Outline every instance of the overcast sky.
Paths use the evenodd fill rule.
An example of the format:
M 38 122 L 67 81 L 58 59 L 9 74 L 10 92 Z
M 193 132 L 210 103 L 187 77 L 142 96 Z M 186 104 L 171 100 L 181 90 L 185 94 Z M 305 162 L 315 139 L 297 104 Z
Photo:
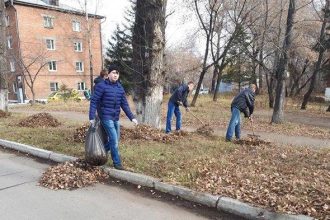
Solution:
M 105 16 L 106 18 L 105 22 L 102 24 L 103 42 L 106 43 L 116 28 L 116 25 L 124 22 L 125 10 L 130 7 L 130 0 L 94 0 L 92 1 L 88 1 L 88 5 L 89 13 L 94 13 Z M 168 17 L 167 22 L 166 34 L 167 46 L 169 48 L 177 46 L 184 43 L 186 36 L 190 34 L 190 30 L 193 25 L 192 19 L 182 19 L 183 17 L 182 9 L 177 5 L 178 0 L 168 0 L 167 13 L 172 14 Z M 69 0 L 72 2 L 62 0 L 62 3 L 71 5 L 77 7 L 84 7 L 82 6 L 78 5 L 85 1 L 83 0 Z

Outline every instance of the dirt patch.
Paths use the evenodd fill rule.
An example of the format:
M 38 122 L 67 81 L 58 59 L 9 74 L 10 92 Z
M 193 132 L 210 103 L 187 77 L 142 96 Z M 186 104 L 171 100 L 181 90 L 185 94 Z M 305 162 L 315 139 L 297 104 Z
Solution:
M 24 127 L 33 127 L 31 128 L 38 127 L 57 127 L 62 124 L 61 123 L 49 113 L 39 113 L 30 116 L 20 121 L 18 125 Z
M 330 213 L 329 205 L 330 201 L 330 166 L 329 161 L 330 155 L 330 151 L 317 151 L 306 148 L 280 147 L 269 144 L 257 143 L 249 141 L 242 141 L 240 146 L 234 149 L 234 151 L 217 157 L 210 157 L 193 160 L 188 166 L 195 167 L 197 171 L 195 180 L 193 185 L 198 190 L 220 195 L 224 195 L 230 197 L 270 209 L 272 211 L 287 213 L 308 215 L 320 219 L 329 219 Z
M 86 162 L 82 160 L 78 160 L 73 162 L 67 162 L 48 168 L 43 174 L 39 182 L 40 185 L 54 190 L 63 189 L 71 189 L 80 188 L 94 184 L 99 182 L 103 182 L 108 178 L 108 174 L 105 173 L 101 168 L 92 166 Z
M 0 118 L 8 117 L 12 114 L 11 113 L 0 110 Z

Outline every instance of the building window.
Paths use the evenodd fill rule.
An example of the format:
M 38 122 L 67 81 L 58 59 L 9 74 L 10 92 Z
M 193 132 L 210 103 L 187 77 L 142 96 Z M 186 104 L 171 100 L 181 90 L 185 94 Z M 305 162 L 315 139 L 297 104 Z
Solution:
M 82 42 L 74 42 L 74 50 L 77 52 L 82 52 Z
M 58 91 L 59 90 L 58 83 L 56 82 L 50 82 L 50 90 L 54 92 L 54 91 Z
M 80 22 L 76 21 L 72 21 L 72 25 L 73 31 L 78 32 L 82 31 L 81 30 L 81 26 Z
M 83 62 L 79 61 L 77 62 L 76 63 L 76 71 L 79 72 L 83 72 L 84 70 Z
M 6 27 L 8 27 L 10 23 L 9 16 L 7 16 L 9 15 L 5 16 L 5 21 Z
M 49 61 L 48 65 L 49 71 L 56 71 L 57 69 L 57 65 L 56 61 Z
M 11 72 L 15 72 L 16 71 L 15 66 L 15 62 L 14 61 L 10 61 L 10 70 Z
M 12 49 L 13 44 L 12 40 L 13 41 L 11 36 L 10 36 L 8 37 L 7 38 L 7 43 L 8 49 Z
M 86 86 L 85 82 L 79 82 L 78 85 L 78 91 L 82 91 L 86 90 Z
M 55 50 L 55 40 L 53 39 L 46 39 L 46 46 L 48 50 Z
M 49 16 L 44 16 L 43 19 L 44 23 L 44 27 L 47 28 L 53 28 L 53 18 Z

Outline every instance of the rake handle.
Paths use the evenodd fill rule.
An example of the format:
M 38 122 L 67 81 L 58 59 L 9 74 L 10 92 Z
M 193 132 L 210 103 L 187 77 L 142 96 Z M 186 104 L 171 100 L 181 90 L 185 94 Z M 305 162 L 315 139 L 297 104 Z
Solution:
M 202 123 L 203 126 L 204 124 L 202 120 L 201 120 L 195 115 L 190 111 L 188 111 L 190 114 Z

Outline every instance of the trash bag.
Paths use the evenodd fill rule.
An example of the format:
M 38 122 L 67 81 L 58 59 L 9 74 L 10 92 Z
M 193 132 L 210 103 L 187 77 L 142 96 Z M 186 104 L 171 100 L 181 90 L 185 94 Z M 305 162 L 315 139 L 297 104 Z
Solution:
M 100 122 L 100 120 L 96 120 L 94 126 L 90 126 L 87 132 L 85 144 L 85 158 L 88 163 L 95 166 L 99 166 L 103 165 L 107 162 L 108 158 L 107 152 L 105 151 L 104 144 L 105 144 L 104 140 L 107 140 L 104 129 Z

